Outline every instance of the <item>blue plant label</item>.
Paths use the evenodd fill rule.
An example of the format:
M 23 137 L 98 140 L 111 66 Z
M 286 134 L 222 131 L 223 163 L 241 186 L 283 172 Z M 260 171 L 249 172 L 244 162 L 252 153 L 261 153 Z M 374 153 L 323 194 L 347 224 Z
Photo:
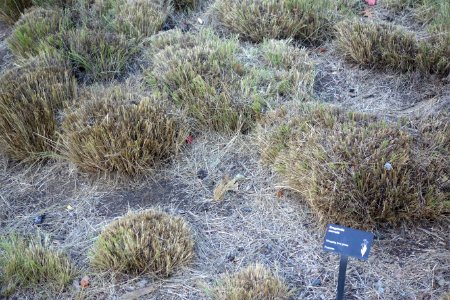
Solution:
M 367 260 L 372 246 L 374 234 L 373 233 L 354 229 L 338 225 L 330 224 L 327 227 L 327 229 L 323 245 L 323 250 L 357 258 L 361 260 Z

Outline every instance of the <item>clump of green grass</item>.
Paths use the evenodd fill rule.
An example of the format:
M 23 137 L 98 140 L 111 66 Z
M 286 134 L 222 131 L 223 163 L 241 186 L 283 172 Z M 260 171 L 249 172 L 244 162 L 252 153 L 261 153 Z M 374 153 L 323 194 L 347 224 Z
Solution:
M 27 8 L 32 6 L 32 0 L 2 0 L 0 3 L 0 20 L 9 24 L 13 24 L 19 19 L 21 15 L 25 10 Z
M 261 299 L 270 300 L 278 300 L 287 299 L 290 295 L 289 289 L 287 287 L 278 277 L 273 274 L 262 265 L 256 264 L 257 265 L 252 265 L 235 274 L 228 276 L 221 280 L 213 290 L 213 298 L 219 300 L 257 300 Z
M 340 22 L 336 26 L 336 33 L 339 46 L 341 50 L 348 59 L 363 65 L 372 66 L 383 68 L 390 68 L 403 71 L 420 70 L 426 73 L 436 74 L 446 77 L 450 72 L 450 33 L 443 27 L 435 28 L 428 38 L 418 41 L 414 34 L 400 27 L 385 23 L 366 23 L 357 21 L 348 20 Z
M 188 134 L 182 125 L 176 120 L 168 116 L 164 110 L 158 103 L 156 99 L 151 99 L 126 93 L 121 88 L 105 90 L 94 90 L 83 97 L 83 105 L 66 116 L 62 124 L 64 149 L 66 157 L 80 169 L 87 172 L 115 172 L 127 175 L 134 175 L 169 159 L 178 152 Z
M 183 219 L 153 210 L 148 210 L 138 213 L 131 213 L 115 221 L 106 227 L 96 242 L 90 254 L 90 261 L 93 268 L 104 271 L 112 271 L 138 275 L 147 273 L 156 276 L 168 277 L 178 268 L 188 264 L 192 259 L 194 255 L 193 251 L 194 243 L 191 232 L 187 224 Z
M 331 107 L 302 105 L 300 108 L 276 111 L 266 124 L 261 126 L 259 133 L 264 160 L 278 171 L 291 189 L 298 192 L 316 214 L 322 223 L 338 223 L 361 228 L 371 228 L 386 225 L 398 225 L 402 223 L 436 219 L 450 211 L 448 181 L 450 170 L 445 158 L 449 155 L 449 139 L 450 127 L 447 119 L 424 121 L 419 127 L 417 135 L 413 135 L 407 130 L 402 129 L 395 125 L 382 122 L 372 117 L 355 113 L 347 113 L 340 109 Z
M 125 72 L 133 57 L 137 52 L 137 48 L 135 44 L 127 39 L 123 36 L 110 33 L 103 29 L 94 30 L 92 29 L 83 28 L 66 32 L 60 40 L 61 45 L 58 46 L 71 63 L 75 74 L 78 78 L 88 82 L 97 81 L 102 81 L 120 78 Z
M 10 50 L 16 57 L 23 58 L 28 58 L 36 55 L 41 51 L 48 47 L 48 37 L 70 26 L 69 21 L 60 10 L 53 10 L 41 8 L 38 7 L 29 11 L 17 22 L 11 35 L 7 40 Z
M 330 36 L 333 22 L 334 23 L 338 15 L 338 6 L 335 1 L 325 0 L 312 1 L 306 0 L 266 0 L 262 1 L 244 0 L 217 0 L 213 7 L 218 19 L 221 23 L 225 27 L 244 38 L 254 42 L 261 42 L 265 39 L 284 39 L 293 38 L 302 42 L 309 43 L 315 43 L 320 42 Z
M 208 29 L 197 34 L 184 34 L 177 30 L 155 36 L 151 41 L 150 54 L 153 63 L 147 80 L 157 93 L 167 97 L 175 106 L 182 109 L 190 119 L 195 128 L 201 131 L 212 129 L 220 131 L 246 131 L 253 126 L 255 120 L 263 109 L 271 101 L 275 103 L 282 98 L 292 97 L 301 93 L 307 94 L 311 89 L 314 77 L 314 68 L 305 51 L 292 47 L 285 41 L 267 41 L 263 45 L 249 49 L 245 53 L 241 48 L 236 38 L 222 40 Z
M 1 293 L 5 296 L 12 295 L 17 289 L 30 288 L 44 288 L 56 292 L 60 292 L 71 283 L 76 274 L 75 268 L 66 255 L 59 251 L 51 249 L 47 240 L 41 238 L 27 239 L 17 236 L 9 236 L 7 237 L 0 237 L 0 273 Z
M 53 147 L 56 140 L 56 133 L 58 126 L 58 113 L 76 97 L 77 91 L 76 81 L 71 75 L 70 71 L 61 59 L 54 57 L 50 58 L 41 56 L 34 59 L 25 66 L 8 70 L 0 79 L 1 84 L 0 89 L 0 143 L 2 150 L 13 159 L 23 161 L 34 160 L 46 157 L 53 151 Z

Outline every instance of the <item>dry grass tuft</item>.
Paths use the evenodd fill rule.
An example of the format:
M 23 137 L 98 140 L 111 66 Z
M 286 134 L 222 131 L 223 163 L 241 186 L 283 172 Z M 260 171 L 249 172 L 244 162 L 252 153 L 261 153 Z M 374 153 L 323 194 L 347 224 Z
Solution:
M 45 8 L 49 8 L 49 9 L 53 8 L 53 9 L 57 7 L 62 8 L 70 8 L 75 4 L 77 0 L 32 0 L 33 5 Z
M 302 106 L 288 113 L 285 109 L 275 112 L 272 118 L 260 132 L 263 156 L 266 162 L 271 163 L 287 182 L 288 186 L 301 195 L 323 223 L 333 222 L 361 228 L 371 228 L 386 224 L 397 225 L 401 223 L 427 219 L 435 219 L 450 211 L 448 178 L 450 173 L 449 165 L 445 163 L 450 151 L 449 124 L 446 118 L 425 121 L 416 129 L 417 133 L 413 134 L 394 125 L 381 122 L 364 115 L 353 113 L 346 113 L 340 109 L 321 106 Z
M 127 175 L 134 175 L 169 159 L 178 152 L 187 135 L 187 131 L 174 119 L 168 116 L 155 99 L 151 99 L 140 96 L 129 94 L 119 88 L 101 91 L 95 90 L 85 96 L 84 105 L 67 115 L 63 122 L 63 134 L 64 152 L 68 159 L 84 172 L 116 172 Z
M 168 8 L 161 8 L 146 0 L 141 0 L 137 1 L 129 2 L 119 7 L 114 23 L 114 26 L 117 32 L 125 34 L 128 36 L 139 38 L 148 37 L 158 32 L 163 25 L 170 11 Z
M 116 32 L 120 34 L 124 34 L 129 37 L 140 39 L 151 36 L 161 29 L 168 16 L 172 11 L 172 7 L 164 1 L 152 0 L 154 1 L 144 0 L 130 1 L 120 0 L 96 0 L 93 6 L 95 12 L 104 23 L 102 26 L 110 27 Z
M 192 9 L 196 8 L 199 4 L 201 0 L 171 0 L 172 4 L 176 10 L 185 10 Z
M 138 213 L 131 213 L 115 221 L 106 227 L 96 242 L 91 252 L 91 264 L 95 269 L 120 272 L 131 274 L 141 274 L 148 273 L 155 276 L 169 277 L 176 269 L 185 265 L 191 261 L 194 255 L 193 251 L 194 241 L 190 230 L 187 224 L 183 219 L 169 215 L 165 213 L 152 210 L 148 210 Z
M 314 67 L 305 51 L 292 47 L 285 41 L 267 41 L 263 45 L 243 50 L 237 39 L 221 39 L 209 30 L 202 31 L 197 34 L 184 34 L 177 30 L 155 36 L 152 40 L 151 45 L 152 64 L 148 79 L 149 84 L 153 87 L 155 92 L 168 98 L 176 107 L 181 108 L 191 120 L 198 131 L 209 129 L 226 132 L 239 130 L 244 132 L 253 126 L 255 120 L 264 108 L 279 103 L 282 99 L 291 98 L 295 96 L 308 94 L 311 90 L 314 77 Z
M 11 52 L 17 57 L 24 58 L 35 56 L 41 51 L 48 47 L 48 40 L 49 36 L 58 32 L 69 26 L 69 21 L 64 16 L 62 11 L 46 9 L 37 7 L 29 11 L 17 22 L 11 35 L 7 40 Z
M 261 299 L 270 300 L 278 300 L 287 299 L 290 295 L 288 288 L 278 277 L 274 275 L 263 266 L 258 264 L 249 267 L 233 275 L 227 277 L 220 281 L 213 291 L 214 299 L 221 300 L 257 300 Z
M 0 20 L 9 24 L 13 24 L 19 19 L 21 15 L 25 10 L 27 8 L 31 6 L 32 6 L 32 0 L 2 0 L 0 3 Z
M 347 20 L 341 22 L 336 25 L 336 33 L 339 46 L 341 50 L 348 59 L 363 65 L 396 69 L 403 71 L 408 71 L 417 69 L 427 73 L 434 73 L 446 77 L 450 71 L 450 34 L 444 27 L 431 33 L 430 37 L 419 42 L 414 34 L 398 26 L 386 23 L 376 23 Z
M 336 33 L 339 46 L 342 51 L 347 58 L 358 63 L 369 66 L 385 67 L 407 71 L 415 68 L 415 58 L 418 51 L 418 47 L 415 35 L 397 26 L 386 23 L 365 23 L 357 21 L 346 20 L 336 24 Z
M 123 36 L 110 33 L 103 29 L 94 30 L 83 28 L 69 31 L 64 34 L 61 42 L 63 43 L 61 51 L 68 57 L 74 69 L 74 74 L 78 77 L 88 82 L 109 80 L 119 78 L 125 73 L 127 66 L 137 51 L 136 45 L 128 40 Z
M 332 25 L 335 21 L 338 15 L 338 5 L 334 1 L 326 0 L 311 1 L 307 0 L 263 0 L 256 1 L 250 0 L 217 0 L 213 7 L 218 19 L 221 23 L 225 27 L 244 38 L 254 42 L 261 42 L 265 39 L 282 39 L 293 38 L 302 42 L 309 43 L 314 43 L 321 42 L 330 36 Z
M 77 87 L 75 79 L 71 77 L 70 72 L 61 60 L 57 58 L 50 58 L 38 57 L 25 66 L 9 70 L 0 79 L 2 83 L 0 87 L 0 144 L 4 152 L 13 159 L 20 160 L 33 160 L 48 157 L 53 150 L 58 124 L 57 114 L 76 97 Z
M 42 288 L 49 289 L 56 292 L 61 292 L 72 280 L 76 274 L 75 268 L 65 254 L 51 249 L 48 241 L 40 238 L 28 240 L 22 237 L 16 236 L 10 236 L 8 237 L 0 237 L 0 273 L 1 293 L 6 296 L 13 294 L 18 288 Z

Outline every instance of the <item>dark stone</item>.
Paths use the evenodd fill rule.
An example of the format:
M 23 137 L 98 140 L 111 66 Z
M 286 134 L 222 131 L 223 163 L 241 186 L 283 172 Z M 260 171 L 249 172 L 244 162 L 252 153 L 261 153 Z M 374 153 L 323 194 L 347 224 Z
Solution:
M 201 179 L 201 180 L 205 179 L 208 175 L 208 174 L 207 170 L 203 169 L 200 169 L 197 173 L 197 178 Z

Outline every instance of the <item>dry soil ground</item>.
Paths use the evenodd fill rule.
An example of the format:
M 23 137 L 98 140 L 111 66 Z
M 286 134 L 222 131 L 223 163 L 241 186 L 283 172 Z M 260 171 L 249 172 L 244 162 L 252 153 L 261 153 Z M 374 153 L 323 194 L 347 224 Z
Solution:
M 90 299 L 208 299 L 207 287 L 227 272 L 233 272 L 255 261 L 264 264 L 279 274 L 295 292 L 292 299 L 333 299 L 338 275 L 338 256 L 321 251 L 324 230 L 297 196 L 283 189 L 283 183 L 259 162 L 259 157 L 252 134 L 229 136 L 211 134 L 196 138 L 176 161 L 146 177 L 132 182 L 125 182 L 108 178 L 92 178 L 78 173 L 70 166 L 59 162 L 37 166 L 20 166 L 0 156 L 0 233 L 17 232 L 42 232 L 50 236 L 55 246 L 68 252 L 85 275 L 91 278 L 90 288 L 80 291 L 78 281 L 65 292 L 59 295 L 49 294 L 43 289 L 37 293 L 23 292 L 17 298 Z M 439 299 L 450 287 L 450 248 L 448 223 L 434 223 L 396 229 L 387 229 L 377 232 L 369 262 L 350 261 L 346 289 L 347 299 Z M 196 256 L 192 264 L 169 279 L 157 280 L 145 277 L 134 278 L 109 274 L 93 274 L 88 268 L 86 255 L 104 226 L 129 210 L 137 210 L 155 207 L 184 217 L 191 225 L 196 239 Z M 400 74 L 389 71 L 371 70 L 348 64 L 337 52 L 332 41 L 318 49 L 310 49 L 311 55 L 319 63 L 315 89 L 318 99 L 354 110 L 372 113 L 389 118 L 426 114 L 450 108 L 450 81 L 413 74 Z M 226 175 L 233 176 L 239 174 L 245 176 L 237 192 L 230 192 L 219 202 L 212 200 L 214 186 Z M 4 42 L 0 42 L 0 65 L 5 64 L 9 55 Z M 38 226 L 32 224 L 35 216 L 45 214 L 44 223 Z M 9 29 L 0 24 L 0 39 L 4 39 Z M 198 170 L 206 170 L 208 175 L 204 180 L 197 177 Z M 384 19 L 388 13 L 379 8 L 372 9 Z M 195 25 L 198 15 L 188 16 L 188 21 Z

